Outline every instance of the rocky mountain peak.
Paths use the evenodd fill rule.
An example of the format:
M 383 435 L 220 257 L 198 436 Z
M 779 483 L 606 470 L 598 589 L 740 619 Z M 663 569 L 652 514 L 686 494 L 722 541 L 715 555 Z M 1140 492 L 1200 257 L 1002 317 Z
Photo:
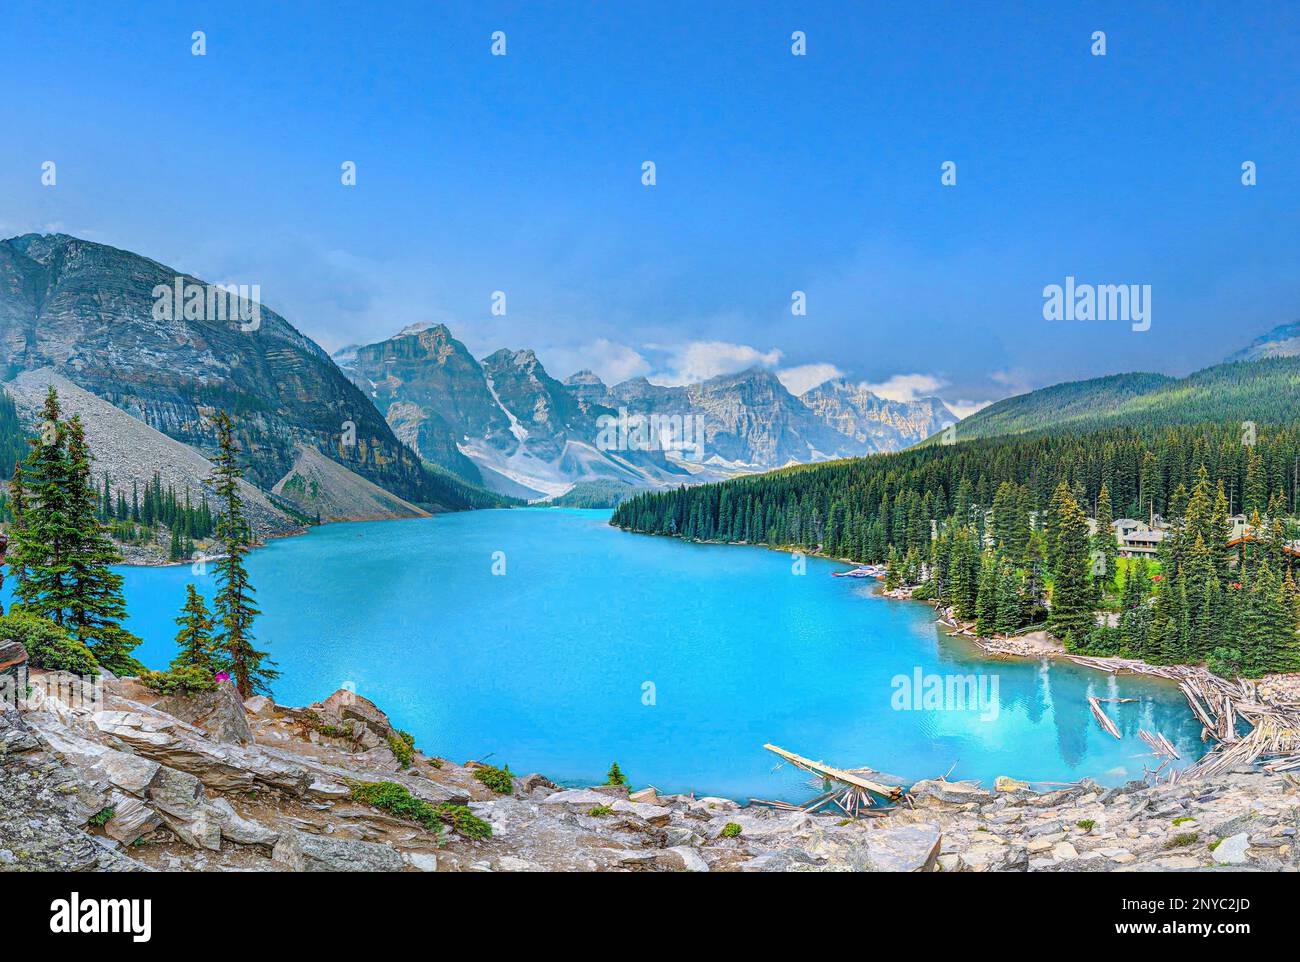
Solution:
M 604 383 L 599 376 L 589 369 L 584 369 L 569 376 L 564 383 L 569 386 L 599 386 L 604 387 Z
M 1300 356 L 1300 320 L 1276 327 L 1252 341 L 1250 345 L 1226 358 L 1228 362 L 1257 360 L 1275 357 L 1293 357 Z
M 422 502 L 434 502 L 451 495 L 425 473 L 412 453 L 400 443 L 372 403 L 351 384 L 321 347 L 254 296 L 259 308 L 256 325 L 220 314 L 209 316 L 207 303 L 158 316 L 155 290 L 180 284 L 210 287 L 205 281 L 134 253 L 72 236 L 30 234 L 0 242 L 0 367 L 11 374 L 46 367 L 170 437 L 205 450 L 213 449 L 214 433 L 210 403 L 248 414 L 237 425 L 250 481 L 269 489 L 292 467 L 300 444 L 308 445 L 400 495 Z M 354 446 L 341 445 L 341 425 L 351 422 L 359 440 Z

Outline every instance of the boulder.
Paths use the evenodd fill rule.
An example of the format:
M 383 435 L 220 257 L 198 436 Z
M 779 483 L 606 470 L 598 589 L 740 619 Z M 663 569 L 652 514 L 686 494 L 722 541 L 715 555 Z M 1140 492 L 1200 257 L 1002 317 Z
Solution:
M 393 727 L 387 715 L 372 702 L 348 689 L 339 689 L 317 707 L 322 713 L 335 716 L 344 721 L 354 721 L 381 739 L 385 739 L 393 731 Z
M 164 812 L 162 817 L 167 826 L 187 844 L 192 847 L 216 851 L 220 851 L 222 835 L 222 825 L 220 813 L 210 805 L 205 804 L 198 807 L 189 818 L 183 819 Z
M 942 779 L 932 779 L 914 783 L 909 791 L 920 803 L 932 800 L 950 804 L 984 804 L 995 800 L 995 795 L 979 787 L 977 783 L 970 781 L 958 781 L 952 782 Z
M 284 834 L 274 848 L 272 857 L 295 871 L 314 872 L 357 871 L 363 872 L 402 871 L 406 863 L 396 850 L 387 845 L 308 834 L 297 830 Z
M 147 793 L 148 800 L 159 810 L 176 818 L 187 820 L 195 816 L 200 806 L 207 799 L 203 784 L 195 775 L 165 766 L 160 766 L 158 774 Z
M 1051 852 L 1054 858 L 1061 860 L 1068 860 L 1078 858 L 1079 854 L 1075 847 L 1068 841 L 1061 841 L 1052 846 Z
M 249 745 L 255 741 L 243 704 L 234 685 L 227 681 L 219 683 L 216 689 L 212 691 L 165 697 L 155 704 L 155 708 L 201 729 L 217 742 L 228 744 Z
M 1245 864 L 1248 860 L 1247 850 L 1249 846 L 1249 839 L 1247 833 L 1241 832 L 1223 839 L 1214 849 L 1212 853 L 1215 862 L 1219 864 L 1232 865 Z
M 1028 782 L 1017 780 L 1008 776 L 1001 775 L 996 777 L 994 784 L 994 791 L 1000 793 L 1011 793 L 1027 791 L 1031 788 Z
M 538 773 L 532 773 L 522 777 L 517 780 L 520 788 L 524 793 L 529 794 L 538 789 L 546 789 L 553 792 L 559 790 L 559 786 L 544 776 Z
M 48 749 L 68 764 L 78 769 L 87 781 L 105 786 L 110 785 L 132 795 L 143 797 L 162 767 L 157 762 L 132 754 L 120 751 L 82 737 L 69 728 L 53 713 L 37 711 L 28 714 L 28 726 Z
M 109 798 L 109 806 L 113 811 L 113 816 L 102 826 L 106 835 L 124 844 L 128 845 L 162 824 L 162 820 L 157 813 L 135 797 L 114 791 Z
M 209 738 L 205 732 L 169 715 L 138 705 L 135 710 L 99 711 L 90 716 L 90 723 L 101 733 L 139 755 L 155 760 L 168 767 L 194 774 L 211 790 L 226 792 L 245 792 L 261 786 L 302 796 L 314 779 L 303 763 L 286 759 L 258 745 L 243 746 L 220 743 Z
M 406 851 L 401 853 L 402 860 L 414 870 L 424 872 L 437 872 L 437 853 L 421 851 Z
M 28 654 L 24 646 L 16 641 L 0 639 L 0 675 L 7 673 L 15 673 L 28 663 Z
M 672 811 L 667 808 L 655 805 L 619 799 L 609 804 L 614 812 L 630 814 L 642 819 L 652 825 L 659 826 L 666 826 L 672 820 Z
M 657 790 L 652 786 L 645 787 L 647 788 L 630 793 L 628 797 L 628 801 L 636 803 L 658 804 L 659 799 Z
M 218 820 L 222 837 L 237 844 L 250 845 L 258 845 L 269 848 L 273 847 L 279 840 L 281 833 L 251 819 L 244 818 L 238 814 L 228 800 L 216 797 L 209 805 Z
M 610 796 L 588 789 L 576 789 L 556 792 L 541 800 L 541 805 L 566 805 L 585 810 L 598 805 L 612 806 L 613 801 Z
M 245 700 L 243 704 L 246 715 L 252 717 L 260 719 L 267 719 L 274 716 L 275 703 L 270 697 L 263 695 L 256 695 Z
M 856 871 L 902 872 L 926 872 L 934 870 L 942 843 L 942 834 L 937 826 L 925 823 L 883 828 L 865 832 L 850 853 L 849 863 Z
M 742 872 L 763 873 L 805 870 L 818 864 L 818 860 L 808 853 L 796 848 L 788 848 L 763 853 L 738 865 L 737 869 Z
M 709 866 L 702 856 L 692 847 L 683 845 L 671 847 L 665 850 L 676 856 L 681 863 L 682 870 L 693 872 L 709 872 Z

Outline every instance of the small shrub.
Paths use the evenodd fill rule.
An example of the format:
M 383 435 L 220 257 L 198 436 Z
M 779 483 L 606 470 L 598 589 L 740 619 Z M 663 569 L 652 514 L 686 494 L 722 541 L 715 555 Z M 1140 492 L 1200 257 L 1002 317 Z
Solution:
M 88 647 L 73 638 L 62 628 L 50 620 L 15 606 L 8 615 L 0 616 L 0 639 L 18 642 L 27 650 L 31 667 L 66 671 L 79 675 L 98 675 L 99 665 Z
M 444 763 L 442 759 L 438 758 L 431 758 L 433 757 L 427 759 L 428 764 L 435 769 L 441 770 Z
M 610 806 L 601 804 L 595 806 L 589 810 L 588 815 L 595 817 L 604 817 L 612 814 L 614 810 Z
M 467 839 L 476 840 L 482 840 L 490 837 L 492 833 L 491 825 L 484 820 L 474 815 L 467 806 L 448 803 L 441 803 L 435 808 L 441 820 Z
M 1214 851 L 1222 843 L 1223 839 L 1219 838 L 1210 843 L 1208 847 L 1210 851 Z
M 354 800 L 367 804 L 400 818 L 415 822 L 432 831 L 440 832 L 443 825 L 447 825 L 466 838 L 478 840 L 491 837 L 491 825 L 474 815 L 466 806 L 447 803 L 434 805 L 412 796 L 404 786 L 391 782 L 357 782 L 349 784 Z
M 1177 834 L 1166 843 L 1165 848 L 1170 849 L 1188 846 L 1195 844 L 1199 838 L 1199 833 L 1195 832 Z
M 350 722 L 345 722 L 341 725 L 323 724 L 318 729 L 320 734 L 332 737 L 355 739 L 355 734 Z
M 398 761 L 401 768 L 409 768 L 414 758 L 414 737 L 407 732 L 395 730 L 389 734 L 387 739 L 390 749 Z
M 513 790 L 513 776 L 508 767 L 500 768 L 485 765 L 474 769 L 474 777 L 481 783 L 498 794 L 510 794 Z
M 1076 826 L 1085 831 L 1089 831 L 1096 826 L 1095 820 L 1089 819 L 1077 820 Z
M 172 668 L 164 672 L 146 671 L 140 673 L 139 679 L 147 688 L 164 695 L 187 695 L 199 692 L 214 690 L 218 685 L 210 672 L 195 666 L 181 666 Z
M 725 838 L 732 838 L 739 837 L 742 833 L 742 828 L 739 824 L 732 822 L 728 822 L 721 831 L 720 837 Z
M 1188 822 L 1195 821 L 1194 817 L 1188 816 L 1182 816 L 1184 817 L 1179 817 L 1172 820 L 1172 825 L 1175 827 L 1179 826 Z
M 1224 647 L 1220 646 L 1213 649 L 1207 658 L 1207 668 L 1213 673 L 1221 677 L 1230 679 L 1245 673 L 1242 653 L 1238 648 Z
M 115 809 L 110 806 L 102 809 L 88 819 L 88 824 L 98 827 L 102 827 L 115 816 Z

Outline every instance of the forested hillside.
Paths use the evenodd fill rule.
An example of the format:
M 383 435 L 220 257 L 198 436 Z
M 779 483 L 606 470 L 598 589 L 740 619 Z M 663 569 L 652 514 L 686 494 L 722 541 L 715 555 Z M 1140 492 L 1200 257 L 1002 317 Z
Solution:
M 738 541 L 797 547 L 864 561 L 884 561 L 891 547 L 902 553 L 929 544 L 932 520 L 971 519 L 977 508 L 991 508 L 1004 481 L 1021 488 L 1026 511 L 1045 510 L 1058 483 L 1065 481 L 1080 504 L 1091 513 L 1103 483 L 1107 485 L 1116 514 L 1143 517 L 1166 512 L 1178 487 L 1190 489 L 1202 464 L 1214 485 L 1223 480 L 1231 512 L 1265 510 L 1278 491 L 1283 504 L 1294 511 L 1300 450 L 1300 433 L 1295 426 L 1272 428 L 1258 424 L 1253 444 L 1245 444 L 1240 423 L 1157 429 L 1117 428 L 1086 434 L 979 439 L 947 446 L 937 445 L 830 464 L 795 468 L 722 483 L 634 497 L 617 507 L 611 523 L 632 530 L 701 540 Z
M 997 402 L 959 423 L 956 435 L 961 439 L 1030 432 L 1089 431 L 1114 426 L 1158 427 L 1233 420 L 1261 423 L 1288 423 L 1300 418 L 1300 357 L 1278 357 L 1261 360 L 1221 364 L 1179 379 L 1148 373 L 1123 374 L 1057 385 Z

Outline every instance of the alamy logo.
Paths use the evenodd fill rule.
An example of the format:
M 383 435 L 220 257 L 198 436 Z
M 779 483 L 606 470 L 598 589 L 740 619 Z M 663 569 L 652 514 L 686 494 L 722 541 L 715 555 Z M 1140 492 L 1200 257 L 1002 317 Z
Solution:
M 679 453 L 683 459 L 697 462 L 703 460 L 705 434 L 704 417 L 700 415 L 629 414 L 626 409 L 620 407 L 617 415 L 601 415 L 597 420 L 598 433 L 596 445 L 600 451 L 670 451 Z
M 918 665 L 911 675 L 900 674 L 893 677 L 890 686 L 894 689 L 890 706 L 897 711 L 979 711 L 980 721 L 995 721 L 1000 713 L 998 675 L 971 674 L 963 675 L 942 675 L 924 672 Z
M 1147 331 L 1151 323 L 1151 285 L 1106 285 L 1076 284 L 1074 276 L 1068 275 L 1064 286 L 1055 284 L 1047 285 L 1042 292 L 1044 300 L 1042 315 L 1045 320 L 1116 320 L 1132 322 L 1132 331 Z
M 58 934 L 103 933 L 129 933 L 137 943 L 148 942 L 151 937 L 151 899 L 90 899 L 82 900 L 74 890 L 69 899 L 59 899 L 51 902 L 50 932 Z
M 260 285 L 234 284 L 207 285 L 187 282 L 184 277 L 175 277 L 173 285 L 158 284 L 151 291 L 155 302 L 151 313 L 154 320 L 172 320 L 176 319 L 216 321 L 238 321 L 243 332 L 257 331 L 261 325 Z

